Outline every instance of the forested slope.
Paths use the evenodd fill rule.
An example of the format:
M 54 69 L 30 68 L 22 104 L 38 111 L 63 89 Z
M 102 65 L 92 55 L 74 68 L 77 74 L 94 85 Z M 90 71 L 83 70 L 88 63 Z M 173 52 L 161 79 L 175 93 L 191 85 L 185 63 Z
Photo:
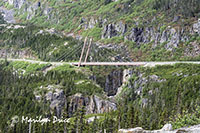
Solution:
M 139 126 L 149 130 L 156 129 L 160 129 L 165 123 L 172 123 L 173 129 L 200 123 L 200 92 L 199 88 L 200 84 L 200 66 L 192 64 L 181 64 L 151 67 L 121 67 L 115 66 L 111 67 L 107 66 L 85 67 L 80 68 L 68 65 L 55 66 L 51 64 L 42 64 L 22 62 L 8 62 L 6 58 L 23 58 L 47 61 L 65 61 L 67 62 L 78 61 L 85 37 L 93 38 L 93 41 L 88 61 L 109 61 L 114 62 L 121 61 L 151 61 L 200 60 L 200 0 L 81 0 L 45 0 L 41 1 L 33 0 L 0 0 L 1 10 L 13 10 L 16 22 L 15 24 L 10 24 L 4 20 L 5 12 L 0 15 L 0 58 L 6 59 L 0 62 L 0 132 L 27 132 L 30 130 L 37 132 L 83 132 L 88 133 L 105 132 L 116 132 L 121 128 L 133 128 Z M 64 118 L 68 122 L 60 123 L 52 123 L 52 121 L 42 125 L 39 123 L 33 124 L 23 123 L 15 120 L 21 120 L 23 115 L 32 118 L 39 116 L 52 120 L 55 115 L 58 118 Z
M 34 64 L 23 62 L 1 62 L 0 77 L 1 99 L 0 110 L 1 117 L 0 128 L 2 133 L 6 131 L 11 132 L 15 131 L 17 132 L 28 131 L 30 127 L 29 123 L 25 124 L 21 122 L 23 116 L 35 119 L 39 116 L 50 119 L 52 121 L 47 124 L 42 125 L 38 123 L 32 125 L 32 130 L 39 132 L 67 131 L 72 132 L 77 131 L 75 130 L 86 132 L 95 132 L 105 130 L 109 132 L 117 132 L 121 128 L 131 128 L 140 126 L 146 129 L 159 129 L 165 124 L 170 122 L 173 126 L 173 128 L 179 128 L 185 126 L 197 124 L 200 122 L 199 97 L 200 93 L 199 88 L 199 65 L 183 64 L 179 64 L 171 66 L 158 66 L 154 68 L 131 68 L 124 70 L 130 78 L 123 83 L 121 92 L 120 92 L 115 96 L 110 98 L 106 96 L 105 90 L 95 83 L 94 80 L 90 80 L 90 76 L 96 76 L 96 81 L 102 84 L 109 81 L 101 80 L 107 77 L 103 77 L 92 72 L 87 68 L 78 68 L 67 65 L 59 66 L 46 72 L 45 69 L 52 66 L 49 64 Z M 65 119 L 69 122 L 63 123 L 52 123 L 54 116 Z M 95 68 L 99 71 L 108 71 L 108 68 Z M 19 120 L 16 124 L 15 120 Z
M 78 0 L 74 1 L 68 0 L 50 1 L 46 0 L 42 1 L 27 0 L 18 0 L 10 1 L 4 0 L 0 4 L 10 9 L 15 9 L 15 16 L 19 23 L 29 23 L 50 28 L 54 28 L 66 35 L 70 35 L 78 39 L 88 36 L 93 37 L 96 44 L 104 45 L 108 44 L 119 49 L 118 45 L 121 44 L 125 47 L 129 54 L 129 58 L 134 61 L 141 60 L 146 61 L 151 60 L 155 61 L 174 60 L 199 60 L 199 56 L 200 50 L 199 45 L 200 22 L 198 21 L 199 17 L 200 4 L 198 0 L 194 0 L 190 1 L 186 0 L 99 0 L 88 0 L 90 1 Z

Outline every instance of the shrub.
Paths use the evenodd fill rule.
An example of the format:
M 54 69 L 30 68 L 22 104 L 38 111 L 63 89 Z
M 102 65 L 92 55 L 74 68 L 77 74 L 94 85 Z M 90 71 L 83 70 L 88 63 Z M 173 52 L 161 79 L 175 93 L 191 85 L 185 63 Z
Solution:
M 188 111 L 183 111 L 183 114 L 178 114 L 173 117 L 169 118 L 171 119 L 171 123 L 172 123 L 174 129 L 178 129 L 179 128 L 188 126 L 195 125 L 200 123 L 200 106 L 196 106 L 196 108 L 193 112 L 189 113 Z

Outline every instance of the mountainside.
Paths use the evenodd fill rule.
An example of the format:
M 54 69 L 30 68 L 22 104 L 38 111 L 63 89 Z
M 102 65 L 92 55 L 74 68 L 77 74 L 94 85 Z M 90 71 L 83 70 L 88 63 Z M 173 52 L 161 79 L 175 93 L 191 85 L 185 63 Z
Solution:
M 123 44 L 124 46 L 130 54 L 129 56 L 131 60 L 145 60 L 143 61 L 151 60 L 155 61 L 162 60 L 199 60 L 199 53 L 200 49 L 198 45 L 200 40 L 199 35 L 200 34 L 199 9 L 200 2 L 197 0 L 187 1 L 189 0 L 114 0 L 92 0 L 86 1 L 82 0 L 70 1 L 72 0 L 56 1 L 40 1 L 28 0 L 30 1 L 22 0 L 4 0 L 0 3 L 5 7 L 15 10 L 14 16 L 16 16 L 16 22 L 36 24 L 44 27 L 53 28 L 63 32 L 64 35 L 70 35 L 78 39 L 88 36 L 93 37 L 96 44 L 109 44 L 116 45 Z
M 0 120 L 0 133 L 11 132 L 33 132 L 38 133 L 42 132 L 87 133 L 140 132 L 151 132 L 149 130 L 163 129 L 161 131 L 174 129 L 172 132 L 181 132 L 182 130 L 195 131 L 194 128 L 199 127 L 200 121 L 200 64 L 181 64 L 157 66 L 140 66 L 136 67 L 130 66 L 87 66 L 79 67 L 73 66 L 68 62 L 78 62 L 80 57 L 85 38 L 92 39 L 91 47 L 87 61 L 90 62 L 123 62 L 146 61 L 200 61 L 200 0 L 42 0 L 0 0 Z M 36 122 L 30 122 L 27 118 L 39 120 Z M 191 128 L 181 128 L 192 125 L 198 125 Z M 15 61 L 11 59 L 19 59 L 24 61 Z M 89 45 L 89 41 L 85 44 Z
M 53 132 L 64 131 L 73 132 L 77 130 L 85 132 L 95 132 L 105 130 L 108 132 L 116 132 L 121 128 L 131 128 L 140 126 L 146 129 L 159 129 L 166 123 L 170 122 L 175 129 L 189 125 L 194 125 L 200 123 L 200 109 L 199 107 L 200 101 L 199 97 L 200 93 L 199 88 L 200 84 L 199 77 L 199 65 L 183 64 L 179 64 L 171 66 L 158 66 L 154 68 L 120 68 L 123 70 L 122 90 L 118 89 L 117 95 L 113 97 L 108 97 L 107 95 L 113 94 L 112 86 L 116 89 L 114 84 L 108 87 L 105 84 L 105 90 L 96 83 L 103 84 L 117 83 L 114 75 L 107 80 L 102 71 L 111 71 L 107 68 L 98 68 L 91 71 L 87 68 L 78 68 L 67 65 L 53 66 L 50 64 L 33 64 L 25 62 L 7 62 L 2 61 L 0 72 L 1 76 L 0 80 L 1 96 L 0 112 L 1 116 L 0 129 L 1 132 L 19 132 L 31 130 L 38 132 Z M 23 116 L 35 119 L 39 116 L 43 118 L 48 118 L 52 121 L 47 124 L 42 125 L 39 123 L 32 123 L 32 130 L 29 123 L 21 123 Z M 52 123 L 53 116 L 67 119 L 68 123 Z M 92 77 L 96 77 L 96 82 L 94 81 Z M 98 70 L 100 74 L 94 72 Z

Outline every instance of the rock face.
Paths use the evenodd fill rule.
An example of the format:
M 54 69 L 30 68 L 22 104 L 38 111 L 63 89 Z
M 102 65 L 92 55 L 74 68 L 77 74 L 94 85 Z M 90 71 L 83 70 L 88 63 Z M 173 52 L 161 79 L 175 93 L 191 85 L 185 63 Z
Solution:
M 141 45 L 147 43 L 152 43 L 153 41 L 153 47 L 163 44 L 165 49 L 170 50 L 170 51 L 178 47 L 179 47 L 180 42 L 184 42 L 188 41 L 190 37 L 189 35 L 190 33 L 192 34 L 196 33 L 200 34 L 200 20 L 196 23 L 190 26 L 190 28 L 185 29 L 187 28 L 182 27 L 176 28 L 168 26 L 161 24 L 155 27 L 148 26 L 144 27 L 139 27 L 139 22 L 135 22 L 134 24 L 134 28 L 132 27 L 128 27 L 128 24 L 120 20 L 121 21 L 115 22 L 111 22 L 105 18 L 106 19 L 104 19 L 100 17 L 96 18 L 93 16 L 89 18 L 81 18 L 79 27 L 80 27 L 84 30 L 92 29 L 96 27 L 102 28 L 101 39 L 107 39 L 115 37 L 122 37 L 126 40 L 128 40 L 134 42 L 139 45 Z M 38 10 L 40 10 L 40 12 L 39 16 L 45 16 L 50 23 L 54 24 L 58 24 L 61 22 L 61 18 L 54 8 L 50 7 L 47 2 L 37 1 L 33 2 L 25 0 L 5 0 L 3 1 L 7 2 L 14 7 L 21 10 L 18 14 L 26 14 L 26 19 L 29 20 L 33 18 L 34 16 L 38 15 Z M 175 16 L 173 20 L 173 22 L 182 21 L 180 16 Z M 105 4 L 116 1 L 117 0 L 105 0 Z M 124 7 L 128 6 L 123 10 L 128 10 L 129 4 L 131 3 L 127 2 Z M 155 18 L 150 21 L 155 22 Z M 10 14 L 14 14 L 12 13 L 7 13 Z M 10 18 L 12 17 L 7 17 Z M 150 23 L 152 22 L 147 22 Z
M 81 94 L 76 94 L 74 95 L 69 97 L 68 110 L 69 114 L 72 115 L 77 109 L 83 107 L 81 106 L 85 106 L 86 112 L 86 114 L 90 114 L 103 113 L 108 112 L 112 110 L 116 110 L 117 108 L 116 104 L 107 100 L 103 100 L 103 99 L 95 95 L 93 96 L 84 96 Z
M 16 20 L 14 18 L 14 10 L 12 9 L 10 10 L 0 7 L 0 12 L 4 13 L 3 14 L 4 20 L 8 23 L 16 23 Z
M 101 37 L 103 39 L 110 39 L 110 38 L 122 36 L 126 40 L 128 40 L 134 42 L 139 45 L 141 45 L 147 43 L 151 43 L 153 40 L 154 44 L 153 47 L 155 47 L 159 45 L 164 44 L 164 47 L 168 50 L 173 50 L 173 49 L 178 47 L 180 42 L 185 42 L 189 40 L 189 36 L 188 35 L 189 31 L 182 27 L 183 28 L 178 28 L 166 27 L 165 25 L 161 25 L 156 28 L 152 27 L 145 27 L 143 28 L 139 27 L 137 23 L 136 23 L 134 28 L 130 29 L 127 24 L 121 21 L 114 23 L 108 23 L 107 19 L 102 20 L 101 18 L 94 19 L 93 16 L 91 19 L 87 20 L 86 18 L 82 18 L 81 24 L 80 26 L 85 29 L 85 30 L 94 28 L 94 25 L 98 24 L 100 28 L 102 28 L 103 29 Z M 199 22 L 193 25 L 193 28 L 191 25 L 191 33 L 198 32 L 199 34 L 200 21 L 199 19 Z
M 188 35 L 187 37 L 185 29 L 176 29 L 168 27 L 165 30 L 161 31 L 161 27 L 160 27 L 157 29 L 151 27 L 148 27 L 144 28 L 133 28 L 131 31 L 130 35 L 127 35 L 125 39 L 133 41 L 140 45 L 145 43 L 149 43 L 153 41 L 154 41 L 154 43 L 153 47 L 155 47 L 161 44 L 165 43 L 164 47 L 168 50 L 172 50 L 173 48 L 177 48 L 179 44 L 180 41 L 184 41 L 183 42 L 188 40 Z
M 138 79 L 133 82 L 135 83 L 130 83 L 129 81 L 128 86 L 130 88 L 132 88 L 133 87 L 135 91 L 136 94 L 139 95 L 141 94 L 143 90 L 143 86 L 148 83 L 151 82 L 158 82 L 158 83 L 166 81 L 166 79 L 162 79 L 156 75 L 150 75 L 146 77 L 144 77 L 142 73 L 136 73 L 134 74 L 138 75 Z M 151 93 L 153 92 L 148 92 Z
M 39 90 L 45 90 L 47 91 L 44 95 L 37 91 L 34 92 L 35 96 L 35 99 L 38 101 L 48 103 L 50 104 L 50 107 L 52 114 L 55 113 L 54 115 L 55 115 L 59 117 L 61 116 L 62 112 L 62 111 L 64 108 L 66 104 L 66 98 L 63 90 L 59 88 L 61 87 L 59 86 L 49 85 L 46 87 L 41 86 Z M 43 99 L 45 101 L 40 101 Z
M 50 107 L 52 111 L 56 111 L 56 116 L 60 117 L 62 112 L 63 107 L 64 107 L 66 102 L 66 98 L 64 94 L 64 91 L 54 87 L 54 86 L 49 85 L 47 88 L 48 88 L 48 92 L 46 93 L 45 98 L 47 101 L 50 101 Z
M 121 92 L 122 91 L 124 86 L 125 86 L 126 83 L 128 83 L 128 81 L 131 77 L 133 74 L 133 70 L 129 69 L 125 69 L 124 71 L 123 69 L 123 74 L 122 85 L 119 87 L 115 96 L 118 96 Z
M 126 87 L 128 89 L 133 90 L 135 95 L 141 97 L 142 97 L 142 94 L 145 89 L 145 85 L 149 83 L 155 83 L 153 82 L 159 83 L 164 82 L 167 80 L 162 78 L 157 75 L 151 75 L 145 76 L 145 74 L 138 71 L 133 70 L 129 69 L 125 70 L 124 69 L 123 82 L 123 83 L 121 87 L 119 88 L 118 89 L 116 96 L 116 97 L 120 95 L 121 93 L 123 96 L 123 88 Z M 141 98 L 141 107 L 143 108 L 147 107 L 147 106 L 152 104 L 152 100 L 148 98 L 143 98 L 145 97 Z M 158 88 L 154 88 L 156 89 L 150 90 L 146 93 L 151 96 L 152 96 L 159 91 Z M 138 79 L 131 79 L 131 78 L 134 74 L 137 78 Z
M 105 82 L 103 82 L 103 85 L 100 81 L 99 83 L 98 80 L 95 75 L 91 76 L 90 79 L 91 79 L 98 83 L 102 86 L 103 89 L 104 87 L 104 92 L 106 92 L 107 96 L 115 96 L 119 94 L 120 94 L 121 90 L 122 90 L 124 85 L 128 82 L 128 80 L 131 76 L 133 72 L 133 71 L 129 69 L 124 69 L 126 70 L 115 70 L 110 73 L 106 76 L 105 77 Z
M 121 21 L 115 22 L 110 22 L 108 19 L 104 18 L 104 19 L 100 17 L 96 18 L 93 16 L 89 18 L 81 18 L 79 27 L 83 29 L 84 30 L 92 29 L 96 27 L 102 28 L 101 39 L 109 39 L 115 37 L 123 37 L 125 41 L 128 40 L 134 42 L 138 45 L 142 45 L 148 43 L 153 43 L 152 47 L 156 47 L 163 44 L 165 49 L 171 51 L 179 46 L 181 42 L 185 42 L 189 40 L 190 38 L 189 34 L 193 34 L 196 33 L 200 34 L 200 20 L 196 23 L 192 25 L 188 28 L 187 29 L 183 27 L 176 28 L 168 26 L 161 24 L 155 27 L 148 26 L 144 27 L 140 27 L 138 22 L 133 23 L 135 24 L 134 29 L 133 27 L 129 27 L 126 23 L 120 20 Z M 32 2 L 25 0 L 5 0 L 3 1 L 7 2 L 14 7 L 20 10 L 19 14 L 24 14 L 26 15 L 26 19 L 29 20 L 33 18 L 34 16 L 38 15 L 38 10 L 40 10 L 40 12 L 39 16 L 45 16 L 50 23 L 54 24 L 58 24 L 61 22 L 61 18 L 54 8 L 50 7 L 47 2 L 35 1 L 37 2 Z M 181 21 L 181 20 L 180 16 L 175 16 L 173 22 Z M 105 3 L 115 2 L 113 0 L 106 0 Z M 150 21 L 155 22 L 155 18 Z M 78 39 L 79 39 L 83 38 L 79 36 Z M 126 6 L 129 6 L 128 2 Z M 127 10 L 129 9 L 124 9 Z M 13 13 L 8 13 L 11 14 Z M 8 16 L 10 15 L 5 15 Z M 7 17 L 10 18 L 12 17 Z
M 16 8 L 20 8 L 24 5 L 22 4 L 25 4 L 26 0 L 8 0 L 8 2 L 9 4 L 14 6 Z
M 60 117 L 64 109 L 67 109 L 68 111 L 68 115 L 71 116 L 79 109 L 80 109 L 84 106 L 86 110 L 86 114 L 96 114 L 108 112 L 117 109 L 117 107 L 115 103 L 107 100 L 104 99 L 106 98 L 102 98 L 95 95 L 91 96 L 83 96 L 82 94 L 78 93 L 74 95 L 67 97 L 65 95 L 63 90 L 58 86 L 53 85 L 49 85 L 46 87 L 42 87 L 41 85 L 40 89 L 46 89 L 47 91 L 45 95 L 44 94 L 44 99 L 50 103 L 50 108 L 53 114 L 53 112 L 54 112 L 56 116 Z M 41 95 L 36 92 L 35 91 L 35 96 L 36 100 L 41 101 L 42 97 Z
M 127 29 L 127 25 L 125 24 L 121 21 L 117 23 L 115 23 L 117 24 L 113 23 L 106 25 L 104 25 L 103 28 L 104 29 L 102 35 L 102 39 L 109 38 L 107 39 L 117 36 L 122 36 L 126 33 Z
M 198 33 L 200 36 L 200 19 L 198 19 L 198 22 L 193 25 L 193 28 L 194 32 Z
M 108 96 L 112 96 L 116 95 L 118 88 L 122 85 L 123 71 L 121 70 L 116 70 L 118 71 L 114 71 L 109 74 L 106 78 L 105 87 L 104 91 L 106 92 Z
M 49 13 L 50 11 L 51 13 L 52 8 L 49 8 L 48 5 L 44 4 L 46 5 L 41 4 L 41 2 L 39 1 L 37 1 L 33 3 L 29 1 L 25 0 L 5 0 L 3 1 L 10 3 L 8 4 L 14 7 L 14 8 L 21 9 L 23 8 L 23 10 L 20 14 L 22 13 L 23 14 L 27 13 L 26 19 L 29 20 L 33 18 L 37 13 L 37 8 L 38 10 L 41 6 L 41 8 L 43 12 L 41 13 L 48 17 L 49 20 L 51 17 Z
M 193 49 L 189 48 L 186 48 L 185 51 L 185 56 L 195 57 L 199 55 L 200 51 L 200 47 L 198 42 L 194 41 L 196 42 L 193 42 L 190 44 Z
M 154 47 L 158 46 L 157 45 L 165 43 L 164 47 L 168 50 L 171 50 L 178 47 L 180 42 L 182 41 L 183 42 L 187 41 L 189 38 L 188 34 L 187 36 L 188 31 L 187 31 L 183 28 L 176 29 L 174 28 L 161 26 L 156 29 L 152 27 L 148 27 L 142 28 L 136 26 L 135 28 L 129 29 L 127 25 L 121 22 L 121 21 L 118 23 L 114 23 L 103 25 L 102 39 L 110 38 L 118 36 L 124 36 L 125 40 L 128 40 L 134 42 L 139 45 L 140 45 L 154 41 Z M 198 31 L 198 24 L 194 25 L 195 29 L 195 31 Z M 127 35 L 128 29 L 129 31 L 129 33 Z M 126 36 L 125 34 L 126 32 Z
M 131 129 L 121 129 L 117 132 L 122 133 L 199 133 L 200 131 L 200 125 L 190 126 L 192 127 L 186 127 L 174 130 L 172 130 L 172 125 L 170 124 L 166 124 L 161 130 L 157 130 L 151 131 L 145 130 L 140 127 L 135 128 Z

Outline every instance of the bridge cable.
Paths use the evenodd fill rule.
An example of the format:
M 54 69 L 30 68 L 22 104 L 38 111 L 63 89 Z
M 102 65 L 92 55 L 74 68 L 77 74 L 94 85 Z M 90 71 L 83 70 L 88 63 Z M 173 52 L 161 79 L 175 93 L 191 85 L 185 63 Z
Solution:
M 62 59 L 64 59 L 62 58 L 66 56 L 75 50 L 73 49 L 72 51 L 68 51 L 66 52 L 55 60 L 58 61 Z M 79 47 L 78 45 L 77 48 Z M 76 49 L 76 48 L 75 47 L 75 49 Z
M 69 55 L 71 56 L 72 53 L 77 52 L 77 50 L 80 50 L 81 45 L 79 45 L 71 51 L 68 51 L 66 52 L 55 60 L 58 61 L 63 59 L 70 56 Z
M 81 46 L 79 47 L 76 49 L 75 49 L 66 55 L 61 58 L 62 59 L 67 59 L 71 56 L 80 51 Z
M 80 47 L 74 50 L 72 51 L 74 52 L 72 52 L 65 57 L 64 58 L 68 59 L 69 57 L 80 51 L 81 51 L 81 45 Z
M 120 61 L 118 62 L 122 61 L 117 58 L 114 57 L 117 56 L 112 53 L 111 54 L 111 50 L 110 52 L 109 50 L 105 48 L 105 50 L 109 53 L 106 53 L 113 57 L 118 61 Z M 115 62 L 113 61 L 111 60 L 111 62 Z
M 114 53 L 118 55 L 118 53 L 114 51 L 109 51 L 107 48 L 106 50 L 110 53 L 108 54 L 112 55 L 117 56 L 115 55 L 114 54 Z M 126 59 L 117 59 L 119 61 L 121 61 L 128 62 L 126 61 L 130 62 L 130 60 Z M 113 54 L 111 54 L 111 53 L 112 53 Z

